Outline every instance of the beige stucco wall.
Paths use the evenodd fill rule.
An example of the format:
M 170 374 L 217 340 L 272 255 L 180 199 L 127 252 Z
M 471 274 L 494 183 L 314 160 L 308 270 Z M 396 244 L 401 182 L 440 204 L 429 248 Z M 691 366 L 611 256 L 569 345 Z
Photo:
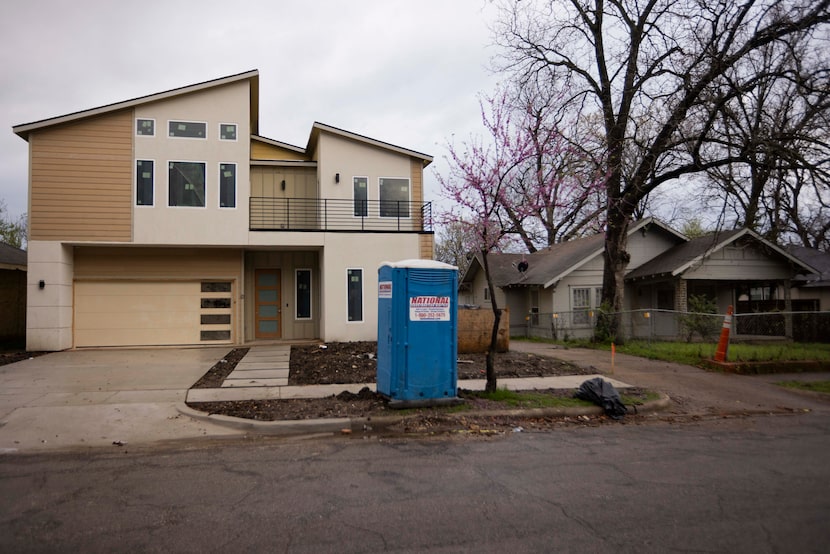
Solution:
M 377 303 L 378 269 L 382 262 L 417 258 L 419 253 L 419 242 L 417 234 L 394 234 L 372 233 L 359 234 L 343 233 L 327 233 L 324 250 L 321 261 L 323 282 L 322 299 L 325 309 L 321 334 L 325 341 L 335 341 L 377 340 Z M 363 322 L 349 322 L 347 308 L 347 269 L 363 269 Z
M 27 332 L 26 349 L 34 351 L 42 350 L 49 351 L 68 349 L 72 346 L 73 296 L 72 286 L 74 261 L 72 247 L 53 241 L 28 241 L 27 297 Z M 42 279 L 46 286 L 40 290 L 39 283 Z
M 155 161 L 154 206 L 134 206 L 134 242 L 144 244 L 236 245 L 246 242 L 248 226 L 248 199 L 250 195 L 250 162 L 249 81 L 242 81 L 225 86 L 140 106 L 135 109 L 135 118 L 155 119 L 155 137 L 135 136 L 135 159 Z M 168 207 L 168 165 L 170 161 L 204 162 L 206 166 L 206 207 Z M 236 208 L 219 208 L 219 163 L 236 163 Z M 207 139 L 172 138 L 168 136 L 168 120 L 207 122 Z M 237 141 L 219 140 L 219 123 L 237 124 Z

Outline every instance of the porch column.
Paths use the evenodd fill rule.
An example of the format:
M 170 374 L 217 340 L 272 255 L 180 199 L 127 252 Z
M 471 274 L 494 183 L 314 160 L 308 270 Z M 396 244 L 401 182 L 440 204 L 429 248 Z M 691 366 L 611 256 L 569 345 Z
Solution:
M 684 312 L 688 311 L 687 294 L 687 280 L 678 277 L 675 288 L 674 307 L 675 311 Z
M 788 279 L 783 282 L 785 306 L 785 337 L 789 339 L 793 339 L 793 322 L 792 309 L 791 286 L 791 281 Z

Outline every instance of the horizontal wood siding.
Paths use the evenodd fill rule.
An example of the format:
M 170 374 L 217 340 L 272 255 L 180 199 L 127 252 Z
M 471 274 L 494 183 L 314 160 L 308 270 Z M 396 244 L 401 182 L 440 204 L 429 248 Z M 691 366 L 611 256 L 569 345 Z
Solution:
M 133 174 L 132 109 L 113 114 L 34 132 L 29 137 L 31 158 L 30 164 L 31 202 L 29 217 L 31 240 L 83 240 L 129 242 L 132 237 L 132 180 Z
M 251 141 L 251 159 L 260 160 L 298 160 L 303 161 L 308 160 L 308 157 L 300 153 L 287 149 L 280 148 L 272 145 L 266 144 L 256 141 Z
M 223 249 L 180 249 L 105 247 L 76 247 L 74 257 L 74 275 L 76 279 L 93 279 L 110 278 L 133 279 L 181 279 L 240 278 L 241 253 L 237 250 Z

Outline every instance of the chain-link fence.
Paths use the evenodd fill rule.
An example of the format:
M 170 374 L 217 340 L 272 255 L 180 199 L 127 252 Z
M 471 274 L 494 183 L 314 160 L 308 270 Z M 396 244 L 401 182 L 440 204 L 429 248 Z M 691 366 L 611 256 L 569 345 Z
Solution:
M 649 340 L 704 342 L 717 341 L 724 319 L 724 315 L 673 311 L 669 310 L 634 310 L 613 314 L 620 318 L 621 339 L 630 340 Z M 780 312 L 737 314 L 733 317 L 731 340 L 758 340 L 787 339 L 799 342 L 830 342 L 830 312 Z M 599 313 L 593 310 L 549 313 L 531 313 L 526 316 L 524 325 L 511 325 L 511 335 L 562 340 L 589 338 L 593 336 Z

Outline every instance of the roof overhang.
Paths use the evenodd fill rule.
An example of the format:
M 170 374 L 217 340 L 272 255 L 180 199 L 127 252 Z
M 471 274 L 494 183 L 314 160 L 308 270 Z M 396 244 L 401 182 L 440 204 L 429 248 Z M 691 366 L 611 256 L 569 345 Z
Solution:
M 369 145 L 395 152 L 422 160 L 423 167 L 427 166 L 433 161 L 433 157 L 429 155 L 409 149 L 374 139 L 322 123 L 314 121 L 306 150 L 309 153 L 313 152 L 321 132 L 325 132 L 331 134 Z
M 28 142 L 30 133 L 44 128 L 76 121 L 130 108 L 149 103 L 168 99 L 246 80 L 250 81 L 250 120 L 252 134 L 258 134 L 259 92 L 259 70 L 251 70 L 245 72 L 149 95 L 55 117 L 19 125 L 13 127 L 13 132 Z

